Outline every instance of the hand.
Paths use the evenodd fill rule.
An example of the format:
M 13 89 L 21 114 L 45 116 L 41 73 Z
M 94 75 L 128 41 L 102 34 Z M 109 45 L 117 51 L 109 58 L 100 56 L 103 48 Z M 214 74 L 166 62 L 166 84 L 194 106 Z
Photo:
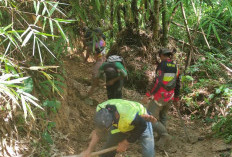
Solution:
M 140 116 L 147 121 L 154 123 L 158 122 L 157 121 L 157 120 L 154 116 L 146 114 Z
M 112 86 L 114 84 L 114 80 L 111 80 L 106 82 L 106 86 Z
M 122 152 L 126 151 L 129 145 L 129 143 L 126 139 L 124 140 L 118 144 L 117 151 L 118 152 Z
M 91 151 L 88 149 L 87 149 L 81 153 L 81 157 L 90 157 L 91 155 Z
M 142 100 L 143 105 L 144 104 L 148 104 L 149 102 L 149 98 L 146 96 L 145 95 L 143 99 Z

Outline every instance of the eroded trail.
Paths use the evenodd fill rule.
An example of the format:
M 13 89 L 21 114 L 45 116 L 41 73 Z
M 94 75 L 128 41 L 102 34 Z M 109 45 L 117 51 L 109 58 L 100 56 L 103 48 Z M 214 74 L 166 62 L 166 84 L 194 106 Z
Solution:
M 91 68 L 94 63 L 84 63 L 77 57 L 65 59 L 64 63 L 67 74 L 66 80 L 67 82 L 67 88 L 64 95 L 64 99 L 62 100 L 62 107 L 56 117 L 54 117 L 54 121 L 56 122 L 58 131 L 61 132 L 60 138 L 56 141 L 59 151 L 67 155 L 78 154 L 87 147 L 89 140 L 89 136 L 93 128 L 93 123 L 92 118 L 94 114 L 96 105 L 106 100 L 107 100 L 106 91 L 102 86 L 90 99 L 83 101 L 79 98 L 80 94 L 86 94 L 87 89 L 90 89 Z M 187 142 L 183 127 L 174 108 L 169 111 L 169 119 L 167 125 L 167 129 L 173 138 L 166 152 L 156 149 L 156 157 L 215 157 L 220 156 L 221 153 L 227 149 L 231 149 L 231 146 L 223 144 L 222 140 L 213 139 L 210 135 L 211 131 L 210 126 L 208 126 L 199 121 L 191 121 L 187 119 L 187 116 L 183 116 L 189 135 L 192 139 L 192 143 Z M 116 155 L 119 157 L 137 157 L 141 156 L 141 150 L 139 145 L 135 143 L 131 145 L 128 151 L 122 154 Z M 139 101 L 142 96 L 138 93 L 132 90 L 123 89 L 123 95 L 124 99 Z M 102 143 L 99 143 L 97 150 L 101 150 Z

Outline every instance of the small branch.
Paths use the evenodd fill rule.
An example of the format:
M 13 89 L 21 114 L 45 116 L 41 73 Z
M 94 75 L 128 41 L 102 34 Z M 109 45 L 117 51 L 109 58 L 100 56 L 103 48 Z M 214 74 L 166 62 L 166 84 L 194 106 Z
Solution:
M 190 45 L 191 45 L 190 50 L 187 55 L 187 61 L 186 61 L 184 73 L 185 73 L 186 70 L 189 65 L 190 65 L 191 57 L 192 54 L 190 53 L 193 53 L 193 44 L 189 29 L 187 19 L 185 13 L 184 6 L 183 8 L 183 4 L 181 1 L 180 3 L 182 14 L 184 19 L 185 27 L 187 34 Z
M 170 22 L 175 25 L 184 29 L 186 27 L 181 24 L 177 23 L 173 21 Z M 204 34 L 200 31 L 195 30 L 191 28 L 188 29 L 191 31 L 193 31 L 203 35 Z M 230 45 L 232 45 L 232 42 L 227 41 L 223 39 L 220 39 L 225 42 L 226 42 Z M 211 35 L 210 36 L 210 37 L 215 38 L 215 36 Z

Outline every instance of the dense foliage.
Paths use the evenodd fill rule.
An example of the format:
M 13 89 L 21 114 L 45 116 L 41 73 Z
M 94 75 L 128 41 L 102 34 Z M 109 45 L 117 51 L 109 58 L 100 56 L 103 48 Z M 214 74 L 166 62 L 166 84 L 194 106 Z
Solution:
M 204 122 L 215 122 L 213 129 L 217 135 L 225 138 L 228 143 L 232 141 L 231 127 L 232 105 L 232 82 L 231 78 L 232 72 L 232 40 L 231 36 L 232 28 L 232 1 L 226 0 L 171 0 L 167 1 L 153 0 L 94 0 L 48 1 L 23 1 L 5 0 L 0 2 L 0 94 L 0 100 L 1 104 L 0 113 L 0 122 L 4 126 L 0 133 L 1 140 L 6 139 L 7 136 L 12 134 L 7 128 L 12 128 L 14 133 L 25 133 L 30 135 L 32 128 L 28 126 L 32 125 L 38 116 L 37 123 L 45 125 L 41 131 L 43 133 L 33 133 L 41 137 L 40 140 L 32 142 L 33 146 L 39 148 L 37 153 L 41 150 L 41 156 L 50 156 L 52 153 L 49 146 L 53 143 L 51 132 L 55 125 L 54 122 L 46 122 L 49 118 L 49 114 L 56 113 L 61 104 L 57 99 L 62 96 L 63 88 L 65 88 L 64 79 L 65 72 L 62 67 L 62 61 L 59 60 L 71 49 L 81 53 L 82 45 L 75 42 L 82 40 L 84 27 L 87 26 L 91 28 L 100 27 L 106 30 L 108 50 L 117 39 L 117 35 L 123 30 L 128 29 L 139 32 L 141 29 L 148 34 L 153 33 L 152 41 L 156 42 L 158 47 L 162 46 L 166 46 L 167 40 L 176 42 L 180 56 L 178 61 L 184 74 L 182 78 L 183 85 L 182 92 L 183 112 L 188 113 L 193 119 L 198 118 L 202 118 Z M 9 137 L 2 145 L 2 149 L 6 149 L 5 145 L 10 145 Z M 140 76 L 142 69 L 134 72 L 135 74 Z M 10 155 L 15 156 L 18 152 L 13 150 Z M 10 123 L 7 119 L 11 119 Z

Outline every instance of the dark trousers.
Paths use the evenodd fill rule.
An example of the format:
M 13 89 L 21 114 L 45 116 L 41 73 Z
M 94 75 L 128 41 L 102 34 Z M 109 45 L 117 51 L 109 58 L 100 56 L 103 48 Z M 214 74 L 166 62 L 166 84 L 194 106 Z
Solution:
M 149 122 L 147 122 L 147 127 L 145 131 L 142 134 L 139 139 L 139 141 L 142 147 L 142 157 L 155 157 L 155 150 L 153 133 L 152 124 Z M 118 145 L 118 143 L 119 143 L 125 139 L 130 135 L 126 133 L 120 133 L 122 132 L 112 134 L 109 132 L 108 136 L 107 141 L 104 148 L 107 148 Z M 111 151 L 113 152 L 109 152 L 102 155 L 99 157 L 114 157 L 116 155 L 116 151 Z M 116 128 L 112 127 L 111 130 L 113 130 Z
M 122 92 L 123 80 L 118 80 L 120 81 L 116 81 L 112 86 L 108 86 L 106 87 L 107 91 L 108 100 L 109 99 L 121 99 L 122 97 Z

